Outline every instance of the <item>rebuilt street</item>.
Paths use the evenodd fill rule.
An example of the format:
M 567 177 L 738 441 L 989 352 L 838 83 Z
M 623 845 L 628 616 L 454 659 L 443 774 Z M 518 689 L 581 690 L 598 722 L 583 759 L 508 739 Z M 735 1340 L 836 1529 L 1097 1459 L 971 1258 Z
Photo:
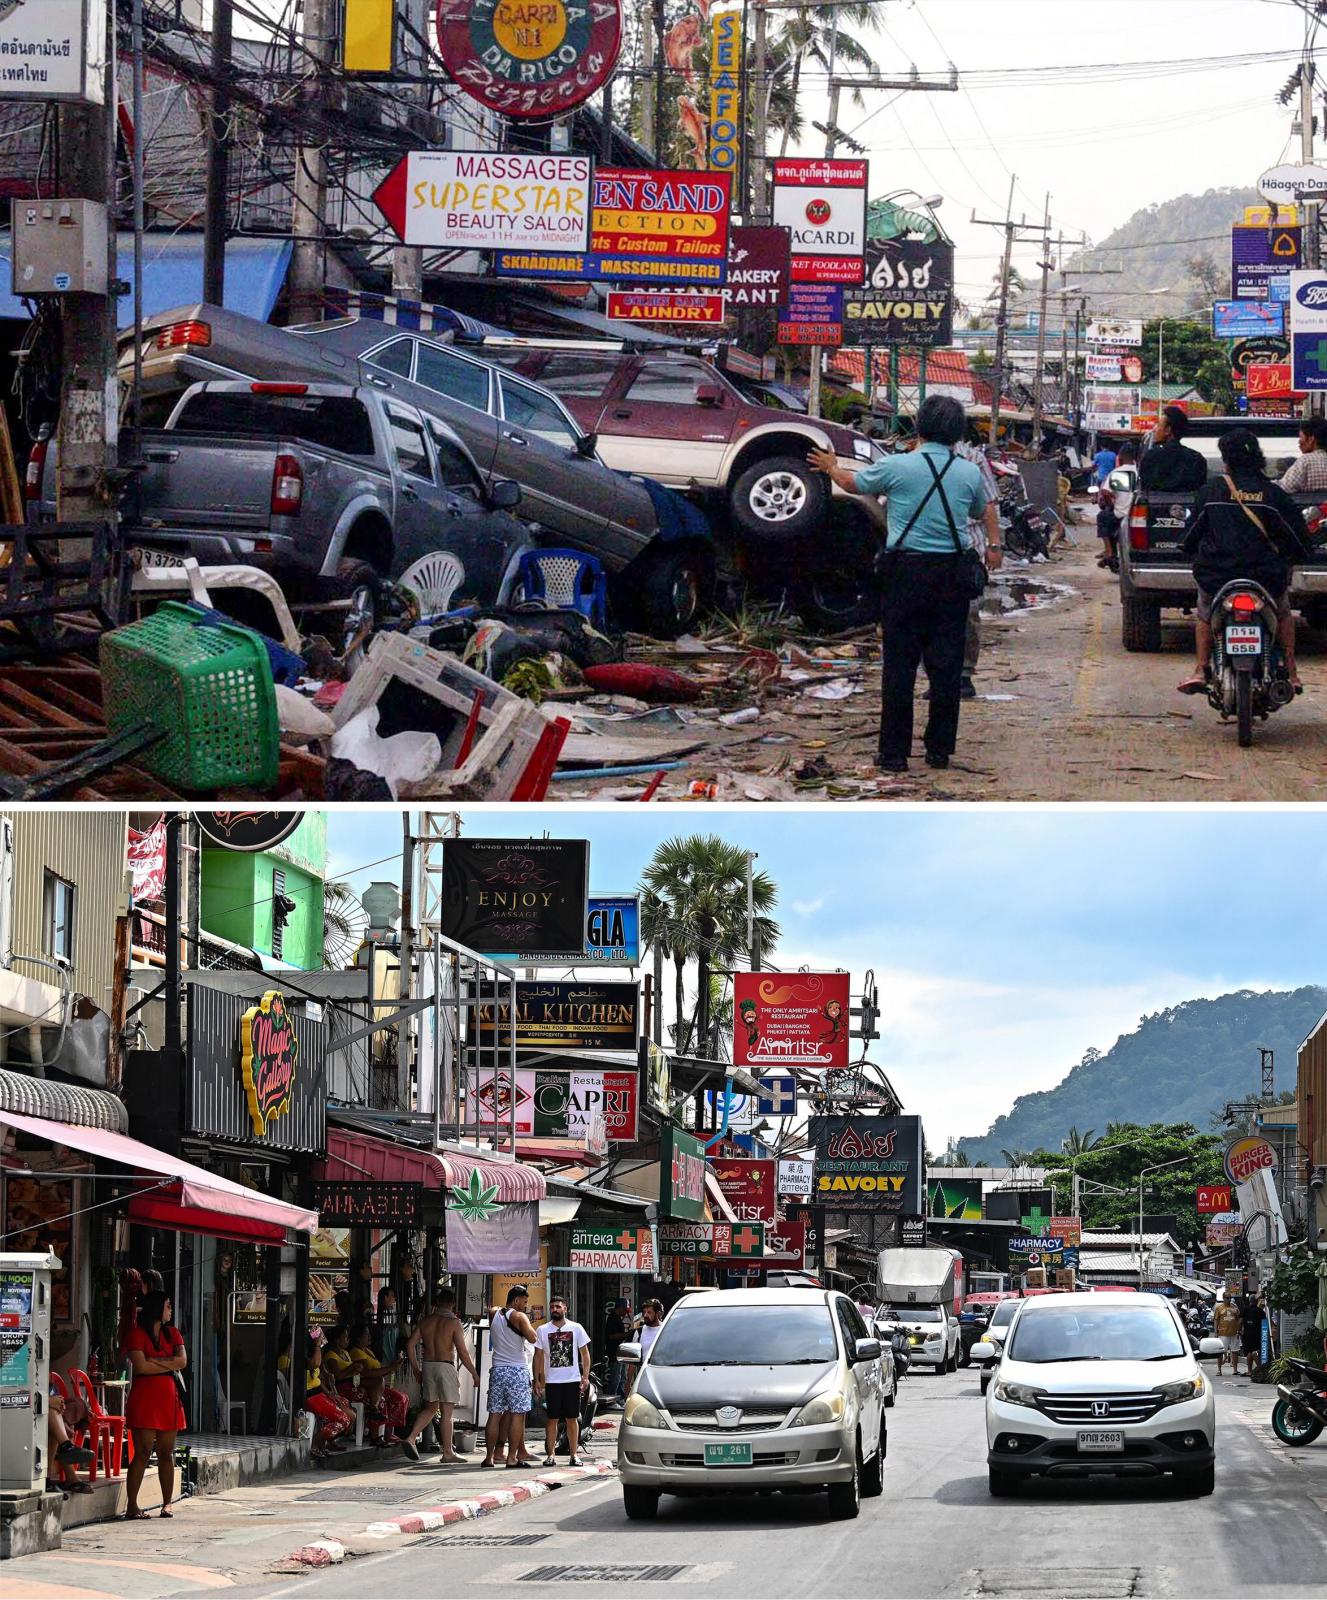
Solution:
M 181 1505 L 175 1526 L 89 1527 L 67 1533 L 62 1551 L 7 1564 L 4 1591 L 9 1600 L 96 1600 L 103 1595 L 167 1597 L 225 1590 L 236 1599 L 377 1600 L 408 1595 L 604 1593 L 627 1582 L 641 1596 L 940 1596 L 1053 1595 L 1064 1597 L 1320 1596 L 1327 1559 L 1327 1445 L 1292 1451 L 1274 1441 L 1269 1425 L 1272 1389 L 1214 1377 L 1219 1411 L 1217 1492 L 1199 1500 L 1150 1484 L 1036 1485 L 1013 1501 L 993 1501 L 987 1491 L 981 1401 L 972 1369 L 951 1376 L 911 1375 L 892 1413 L 884 1496 L 864 1502 L 857 1521 L 829 1522 L 821 1496 L 684 1501 L 665 1497 L 656 1525 L 626 1522 L 616 1476 L 565 1483 L 557 1493 L 443 1530 L 391 1541 L 391 1549 L 319 1570 L 292 1569 L 277 1557 L 302 1537 L 340 1538 L 420 1504 L 422 1486 L 455 1485 L 455 1476 L 418 1469 L 300 1477 Z M 294 1497 L 336 1486 L 357 1497 L 313 1511 Z M 364 1503 L 364 1487 L 399 1485 L 401 1501 Z M 600 1434 L 594 1455 L 608 1459 L 612 1444 Z
M 658 798 L 683 798 L 691 782 L 717 783 L 717 799 L 1080 801 L 1302 801 L 1327 799 L 1327 643 L 1300 621 L 1300 664 L 1305 694 L 1255 728 L 1253 748 L 1239 749 L 1233 722 L 1224 724 L 1203 697 L 1180 697 L 1175 688 L 1192 663 L 1193 625 L 1179 612 L 1166 612 L 1162 653 L 1128 654 L 1121 641 L 1118 578 L 1096 566 L 1099 545 L 1081 520 L 1074 530 L 1076 546 L 1058 552 L 1049 564 L 1009 565 L 984 600 L 983 651 L 976 679 L 978 698 L 962 706 L 957 752 L 948 771 L 931 771 L 921 761 L 925 676 L 919 673 L 914 760 L 906 776 L 881 775 L 874 766 L 879 708 L 878 647 L 861 633 L 854 648 L 870 659 L 828 668 L 818 676 L 854 686 L 847 699 L 817 699 L 806 686 L 769 691 L 761 720 L 727 726 L 704 714 L 691 726 L 707 745 L 669 776 Z M 573 774 L 553 786 L 555 799 L 634 797 L 649 779 L 578 782 Z M 810 762 L 823 780 L 798 778 Z

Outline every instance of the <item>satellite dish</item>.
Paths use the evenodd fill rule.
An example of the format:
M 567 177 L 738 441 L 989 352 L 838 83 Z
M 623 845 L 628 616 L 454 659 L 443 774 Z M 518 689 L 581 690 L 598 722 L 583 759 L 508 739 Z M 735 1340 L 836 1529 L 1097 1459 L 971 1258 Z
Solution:
M 369 915 L 348 884 L 332 881 L 324 884 L 324 918 L 323 961 L 327 970 L 347 970 L 362 942 L 369 923 Z

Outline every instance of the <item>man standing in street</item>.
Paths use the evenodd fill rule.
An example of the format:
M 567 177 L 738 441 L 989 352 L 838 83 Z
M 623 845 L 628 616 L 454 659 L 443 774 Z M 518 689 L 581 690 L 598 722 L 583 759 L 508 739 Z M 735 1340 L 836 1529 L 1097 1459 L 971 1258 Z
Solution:
M 1225 1350 L 1217 1359 L 1218 1375 L 1223 1375 L 1225 1356 L 1230 1355 L 1233 1376 L 1239 1375 L 1239 1361 L 1241 1350 L 1241 1338 L 1242 1320 L 1239 1308 L 1228 1289 L 1215 1309 L 1214 1318 L 1214 1330 L 1216 1337 L 1222 1341 Z
M 505 1309 L 492 1308 L 490 1319 L 490 1345 L 492 1361 L 488 1402 L 489 1416 L 485 1434 L 486 1452 L 481 1468 L 494 1468 L 494 1454 L 506 1428 L 507 1466 L 534 1465 L 525 1448 L 525 1419 L 532 1406 L 530 1378 L 525 1361 L 525 1344 L 536 1344 L 535 1330 L 527 1314 L 529 1291 L 525 1285 L 515 1285 L 509 1290 Z
M 653 1298 L 643 1302 L 641 1315 L 642 1319 L 637 1338 L 641 1350 L 642 1362 L 659 1334 L 664 1314 L 664 1307 L 662 1301 Z M 633 1364 L 627 1371 L 627 1392 L 631 1392 L 639 1372 L 639 1367 Z
M 544 1392 L 546 1411 L 546 1453 L 543 1466 L 556 1465 L 555 1452 L 559 1421 L 565 1422 L 569 1448 L 569 1465 L 578 1467 L 579 1415 L 581 1399 L 588 1387 L 590 1370 L 590 1339 L 584 1328 L 577 1322 L 568 1318 L 566 1301 L 557 1295 L 550 1302 L 550 1320 L 538 1329 L 535 1354 L 534 1387 L 536 1392 Z
M 440 1433 L 442 1448 L 440 1464 L 458 1464 L 466 1459 L 455 1454 L 452 1424 L 454 1410 L 461 1396 L 457 1360 L 478 1386 L 480 1380 L 460 1320 L 455 1313 L 456 1293 L 451 1288 L 440 1289 L 407 1342 L 406 1352 L 420 1387 L 424 1404 L 401 1445 L 407 1457 L 419 1461 L 417 1440 L 441 1409 Z
M 1116 467 L 1118 458 L 1116 452 L 1108 444 L 1103 441 L 1093 458 L 1094 468 L 1094 484 L 1098 487 L 1105 483 L 1110 474 Z
M 605 1324 L 605 1349 L 613 1384 L 612 1398 L 619 1404 L 625 1403 L 626 1395 L 626 1371 L 618 1359 L 618 1352 L 622 1343 L 629 1339 L 631 1328 L 630 1306 L 626 1298 L 618 1298 L 609 1309 Z

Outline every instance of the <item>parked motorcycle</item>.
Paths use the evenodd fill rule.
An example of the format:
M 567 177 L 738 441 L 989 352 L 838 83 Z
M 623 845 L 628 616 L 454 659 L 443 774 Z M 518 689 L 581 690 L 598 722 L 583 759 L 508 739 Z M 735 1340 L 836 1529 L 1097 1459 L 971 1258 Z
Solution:
M 1327 1369 L 1319 1368 L 1297 1358 L 1287 1358 L 1287 1364 L 1296 1372 L 1295 1382 L 1277 1384 L 1279 1399 L 1273 1409 L 1272 1426 L 1278 1438 L 1289 1446 L 1309 1445 L 1327 1429 Z
M 1213 649 L 1208 668 L 1206 690 L 1209 702 L 1225 719 L 1236 718 L 1239 747 L 1246 748 L 1252 744 L 1254 719 L 1265 720 L 1274 711 L 1292 702 L 1297 691 L 1289 678 L 1282 649 L 1277 640 L 1277 615 L 1271 596 L 1260 585 L 1243 579 L 1226 584 L 1214 599 L 1212 614 Z

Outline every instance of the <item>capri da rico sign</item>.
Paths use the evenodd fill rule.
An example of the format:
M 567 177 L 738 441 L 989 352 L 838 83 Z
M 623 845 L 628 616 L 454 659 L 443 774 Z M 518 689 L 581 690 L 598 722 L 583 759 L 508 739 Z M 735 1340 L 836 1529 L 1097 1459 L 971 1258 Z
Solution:
M 504 116 L 521 119 L 554 117 L 583 103 L 601 87 L 616 62 L 621 43 L 621 9 L 619 0 L 439 0 L 437 11 L 437 44 L 449 76 L 467 95 Z

